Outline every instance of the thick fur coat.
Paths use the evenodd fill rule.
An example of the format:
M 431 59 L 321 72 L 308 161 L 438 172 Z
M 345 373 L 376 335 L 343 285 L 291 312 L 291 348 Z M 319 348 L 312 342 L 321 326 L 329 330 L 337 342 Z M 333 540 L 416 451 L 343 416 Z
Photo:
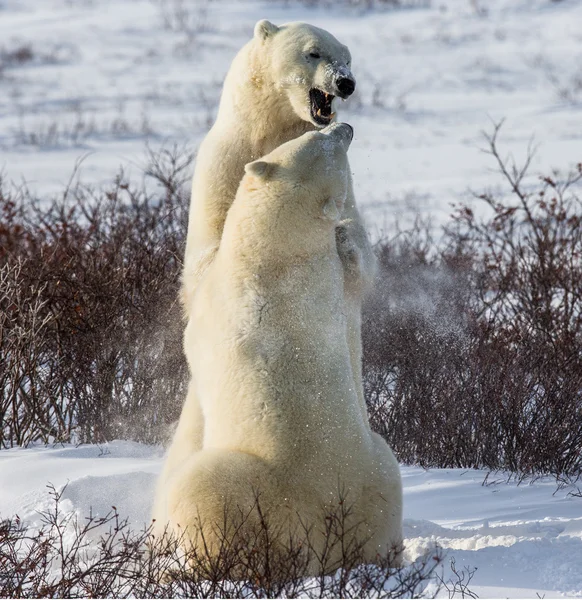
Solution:
M 371 432 L 353 384 L 345 299 L 345 266 L 338 253 L 336 235 L 350 197 L 349 167 L 346 152 L 353 134 L 350 125 L 334 124 L 320 132 L 310 132 L 281 146 L 263 158 L 248 165 L 225 222 L 218 249 L 199 280 L 189 308 L 189 321 L 185 336 L 188 359 L 199 398 L 187 398 L 159 485 L 154 513 L 159 529 L 168 526 L 175 533 L 185 532 L 194 545 L 201 543 L 201 534 L 211 549 L 219 545 L 215 526 L 223 522 L 225 505 L 252 512 L 245 525 L 252 528 L 255 493 L 259 491 L 261 504 L 275 530 L 286 532 L 313 529 L 315 550 L 323 551 L 323 539 L 316 538 L 322 530 L 324 511 L 337 506 L 343 494 L 351 510 L 348 526 L 357 526 L 356 538 L 364 547 L 364 559 L 371 561 L 391 548 L 400 547 L 402 540 L 402 491 L 398 464 L 383 438 Z M 196 452 L 192 442 L 198 411 L 204 415 L 204 448 Z
M 304 23 L 291 23 L 278 27 L 264 20 L 257 23 L 253 37 L 236 56 L 226 77 L 216 121 L 200 146 L 193 182 L 182 285 L 182 299 L 187 319 L 192 313 L 192 303 L 200 277 L 212 262 L 221 240 L 226 217 L 244 173 L 245 165 L 267 154 L 282 144 L 307 132 L 318 129 L 332 119 L 337 99 L 349 96 L 355 87 L 349 50 L 328 32 Z M 353 386 L 358 396 L 362 418 L 367 419 L 361 379 L 361 307 L 363 295 L 372 282 L 375 271 L 375 259 L 355 202 L 350 174 L 348 168 L 348 192 L 342 215 L 342 222 L 335 229 L 337 251 L 342 261 L 345 276 L 343 292 L 346 312 Z M 192 449 L 201 448 L 204 440 L 204 417 L 198 408 L 192 429 Z M 192 378 L 188 393 L 189 401 L 194 402 L 198 394 L 196 381 Z M 323 114 L 317 115 L 317 100 L 322 101 Z

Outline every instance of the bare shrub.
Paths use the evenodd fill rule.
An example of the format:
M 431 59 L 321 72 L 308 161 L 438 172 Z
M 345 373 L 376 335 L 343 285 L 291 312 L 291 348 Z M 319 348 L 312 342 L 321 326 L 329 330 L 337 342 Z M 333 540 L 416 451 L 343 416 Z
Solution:
M 461 209 L 455 217 L 456 227 L 450 232 L 451 242 L 458 247 L 461 243 L 471 255 L 478 279 L 473 312 L 478 316 L 484 338 L 506 362 L 498 365 L 496 393 L 490 396 L 497 406 L 503 433 L 502 455 L 512 470 L 527 472 L 580 473 L 582 469 L 582 405 L 580 398 L 582 383 L 582 202 L 577 192 L 582 181 L 582 163 L 578 164 L 575 171 L 564 177 L 557 172 L 541 178 L 536 189 L 529 189 L 523 182 L 533 155 L 519 168 L 512 159 L 501 158 L 497 143 L 500 127 L 499 123 L 487 138 L 488 148 L 513 195 L 514 202 L 501 202 L 488 193 L 478 196 L 490 209 L 492 217 L 479 219 L 468 209 Z
M 161 21 L 165 29 L 171 31 L 186 34 L 188 38 L 193 38 L 197 34 L 206 30 L 209 26 L 208 22 L 209 0 L 192 2 L 188 0 L 152 0 L 153 3 L 157 5 Z
M 0 53 L 0 59 L 5 66 L 15 66 L 24 64 L 32 61 L 35 56 L 31 44 L 25 43 L 11 49 L 3 49 Z
M 426 229 L 417 223 L 416 227 L 393 240 L 381 242 L 377 248 L 380 272 L 374 293 L 365 306 L 363 326 L 364 368 L 364 384 L 372 427 L 388 440 L 402 462 L 430 466 L 476 466 L 474 437 L 466 434 L 475 416 L 464 397 L 468 391 L 458 384 L 468 378 L 466 356 L 471 340 L 467 308 L 470 286 L 467 272 L 460 263 L 445 261 Z
M 32 64 L 41 65 L 56 64 L 67 62 L 76 53 L 76 48 L 66 43 L 61 43 L 46 45 L 43 48 L 34 46 L 31 42 L 15 40 L 8 46 L 0 46 L 0 70 L 5 69 L 14 69 Z
M 539 54 L 529 61 L 533 68 L 541 72 L 544 77 L 554 90 L 556 97 L 563 102 L 576 106 L 582 102 L 582 70 L 579 66 L 579 60 L 568 61 L 568 64 L 556 64 L 543 55 Z
M 491 211 L 480 218 L 470 207 L 460 207 L 440 244 L 433 243 L 419 227 L 397 239 L 379 244 L 380 282 L 366 312 L 364 324 L 364 363 L 365 385 L 373 426 L 393 445 L 401 461 L 429 466 L 503 469 L 524 475 L 547 474 L 575 476 L 582 472 L 582 362 L 582 205 L 576 189 L 582 178 L 582 165 L 564 179 L 555 174 L 541 178 L 535 190 L 523 184 L 531 156 L 521 168 L 498 153 L 499 124 L 487 139 L 488 148 L 515 201 L 502 201 L 487 193 L 478 197 Z
M 308 6 L 335 6 L 340 5 L 358 8 L 370 9 L 379 8 L 392 8 L 396 9 L 403 8 L 426 8 L 431 6 L 431 0 L 342 0 L 338 1 L 328 0 L 298 0 L 302 3 Z
M 15 146 L 34 146 L 40 148 L 75 147 L 83 144 L 91 138 L 125 139 L 135 137 L 149 136 L 154 133 L 145 106 L 137 117 L 127 117 L 125 113 L 125 106 L 123 102 L 118 103 L 116 115 L 110 119 L 97 120 L 95 112 L 84 108 L 82 102 L 74 100 L 69 103 L 68 111 L 64 118 L 59 117 L 39 119 L 35 111 L 21 109 L 19 113 L 19 123 L 12 133 Z
M 468 586 L 473 578 L 477 568 L 469 568 L 465 567 L 460 570 L 457 568 L 455 559 L 451 557 L 450 566 L 452 577 L 447 581 L 440 577 L 440 581 L 443 587 L 447 592 L 449 599 L 458 598 L 469 598 L 473 599 L 478 598 L 477 594 L 472 591 Z
M 23 444 L 29 443 L 39 434 L 56 438 L 54 424 L 60 420 L 64 431 L 69 431 L 66 422 L 71 420 L 67 406 L 62 404 L 62 399 L 55 395 L 56 390 L 53 385 L 52 369 L 41 375 L 45 355 L 51 350 L 47 332 L 54 323 L 54 316 L 46 311 L 45 284 L 34 281 L 25 283 L 22 260 L 17 260 L 9 264 L 3 264 L 0 268 L 0 346 L 2 350 L 2 366 L 0 372 L 0 446 L 17 439 Z M 21 390 L 34 390 L 43 389 L 44 394 L 22 394 Z
M 5 359 L 0 364 L 0 404 L 3 416 L 0 446 L 25 445 L 33 441 L 102 441 L 122 437 L 152 442 L 163 438 L 166 424 L 176 419 L 183 401 L 187 369 L 181 348 L 182 322 L 177 296 L 186 226 L 186 198 L 181 186 L 192 156 L 179 156 L 176 151 L 152 155 L 148 172 L 162 184 L 162 195 L 154 195 L 130 185 L 121 173 L 109 188 L 97 191 L 77 184 L 49 203 L 31 197 L 25 189 L 11 195 L 4 190 L 0 195 L 0 212 L 4 216 L 0 230 L 0 300 L 2 307 L 0 322 L 0 352 Z
M 149 528 L 134 532 L 112 507 L 111 513 L 99 518 L 92 516 L 82 520 L 73 514 L 63 512 L 60 506 L 61 493 L 52 489 L 53 507 L 41 514 L 40 530 L 30 530 L 16 518 L 0 522 L 0 596 L 9 598 L 58 597 L 108 597 L 269 598 L 284 597 L 347 598 L 370 597 L 387 598 L 422 597 L 429 582 L 434 595 L 439 591 L 443 577 L 437 576 L 442 563 L 442 553 L 437 547 L 404 568 L 391 567 L 389 557 L 378 557 L 377 564 L 361 564 L 361 547 L 348 542 L 345 529 L 340 528 L 330 535 L 330 543 L 346 549 L 336 569 L 326 569 L 324 556 L 318 556 L 321 568 L 308 575 L 307 566 L 314 552 L 308 531 L 300 541 L 292 538 L 283 547 L 272 544 L 273 534 L 268 515 L 264 513 L 253 533 L 242 538 L 223 528 L 222 544 L 218 555 L 209 553 L 204 544 L 185 552 L 180 547 L 181 540 L 169 537 L 155 538 Z M 323 514 L 322 523 L 341 521 L 341 512 L 330 510 Z

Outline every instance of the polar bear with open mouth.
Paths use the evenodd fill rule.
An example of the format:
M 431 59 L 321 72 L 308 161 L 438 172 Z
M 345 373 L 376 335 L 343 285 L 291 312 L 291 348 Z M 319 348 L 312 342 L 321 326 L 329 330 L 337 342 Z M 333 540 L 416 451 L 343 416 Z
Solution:
M 256 24 L 253 37 L 235 57 L 226 78 L 216 121 L 201 145 L 198 153 L 193 185 L 182 284 L 182 299 L 186 316 L 190 316 L 193 297 L 201 276 L 212 261 L 219 246 L 226 217 L 244 173 L 245 165 L 269 153 L 282 144 L 307 132 L 317 130 L 330 124 L 334 118 L 338 98 L 346 99 L 355 91 L 356 82 L 351 70 L 350 50 L 327 31 L 305 23 L 296 22 L 278 26 L 264 19 Z M 367 424 L 366 410 L 361 379 L 361 306 L 363 295 L 371 285 L 375 272 L 375 258 L 355 203 L 350 172 L 348 167 L 348 191 L 340 221 L 336 227 L 336 246 L 344 271 L 344 297 L 354 389 L 358 397 L 361 414 Z M 203 446 L 205 420 L 199 408 L 190 430 L 191 450 L 195 451 Z M 192 378 L 187 397 L 192 400 L 197 396 L 196 381 Z

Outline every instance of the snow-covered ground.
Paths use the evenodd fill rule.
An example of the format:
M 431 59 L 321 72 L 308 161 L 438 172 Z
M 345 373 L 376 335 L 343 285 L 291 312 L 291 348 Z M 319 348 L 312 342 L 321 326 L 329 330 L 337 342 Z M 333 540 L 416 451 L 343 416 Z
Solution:
M 414 559 L 435 542 L 447 550 L 446 564 L 455 559 L 457 569 L 477 568 L 469 588 L 481 597 L 536 598 L 536 594 L 548 597 L 582 597 L 582 498 L 571 495 L 573 488 L 557 489 L 555 481 L 549 479 L 519 485 L 503 482 L 503 475 L 489 478 L 489 485 L 483 485 L 486 472 L 473 470 L 425 470 L 405 466 L 402 470 L 404 489 L 405 533 L 408 559 Z M 50 502 L 46 485 L 49 481 L 58 488 L 68 484 L 63 495 L 62 509 L 76 511 L 84 518 L 91 510 L 95 516 L 105 516 L 114 505 L 138 529 L 148 522 L 155 479 L 162 465 L 162 450 L 121 440 L 102 446 L 61 447 L 2 450 L 0 454 L 0 517 L 16 514 L 31 525 L 39 520 L 38 511 L 48 509 Z
M 358 87 L 355 97 L 341 107 L 340 117 L 354 125 L 356 135 L 350 151 L 357 196 L 373 233 L 391 225 L 396 217 L 407 221 L 417 210 L 443 223 L 450 211 L 450 203 L 469 198 L 468 191 L 494 187 L 499 183 L 489 156 L 482 153 L 482 130 L 491 130 L 491 122 L 506 118 L 501 137 L 501 150 L 522 158 L 532 137 L 540 146 L 533 164 L 534 173 L 554 166 L 564 168 L 582 160 L 582 4 L 581 0 L 463 0 L 403 1 L 416 8 L 379 11 L 332 7 L 309 8 L 297 2 L 203 0 L 0 0 L 0 174 L 18 184 L 23 180 L 39 195 L 56 192 L 68 181 L 76 161 L 83 156 L 82 180 L 97 183 L 111 179 L 120 165 L 139 178 L 146 142 L 154 149 L 178 143 L 194 150 L 214 118 L 222 80 L 235 53 L 252 33 L 254 22 L 265 17 L 277 23 L 302 19 L 328 29 L 351 48 Z M 524 597 L 568 595 L 582 597 L 582 498 L 569 495 L 549 480 L 519 485 L 501 483 L 483 486 L 484 472 L 403 468 L 408 556 L 413 559 L 434 539 L 450 551 L 458 566 L 477 567 L 471 588 L 481 596 Z M 114 505 L 138 526 L 147 521 L 154 480 L 162 459 L 160 450 L 126 442 L 114 442 L 102 449 L 93 446 L 0 450 L 0 516 L 18 515 L 32 523 L 47 501 L 45 483 L 66 484 L 66 506 L 86 515 L 90 507 L 99 515 Z
M 582 160 L 582 3 L 578 0 L 401 0 L 414 8 L 381 11 L 339 8 L 332 6 L 309 8 L 299 2 L 262 2 L 239 0 L 0 0 L 0 169 L 7 179 L 19 182 L 24 178 L 39 194 L 57 190 L 67 182 L 77 159 L 84 155 L 83 179 L 97 182 L 111 178 L 120 165 L 139 175 L 146 139 L 153 148 L 178 143 L 196 147 L 215 115 L 222 80 L 235 53 L 251 35 L 254 23 L 265 16 L 277 23 L 302 19 L 328 29 L 351 48 L 358 85 L 355 97 L 340 107 L 340 117 L 355 126 L 356 137 L 350 151 L 358 198 L 374 231 L 391 225 L 395 216 L 405 220 L 417 210 L 441 223 L 450 212 L 450 203 L 469 197 L 468 189 L 480 190 L 498 184 L 490 158 L 482 153 L 482 130 L 491 130 L 491 122 L 505 118 L 501 149 L 522 158 L 532 137 L 540 146 L 533 170 L 567 166 Z

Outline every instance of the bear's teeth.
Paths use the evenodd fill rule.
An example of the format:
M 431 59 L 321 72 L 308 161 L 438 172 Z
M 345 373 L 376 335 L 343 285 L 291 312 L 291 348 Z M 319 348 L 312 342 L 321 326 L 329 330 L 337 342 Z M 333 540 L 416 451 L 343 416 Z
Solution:
M 321 116 L 321 109 L 318 109 L 316 114 L 318 115 L 316 116 Z
M 334 112 L 331 113 L 329 118 L 332 119 L 335 117 L 336 113 Z

